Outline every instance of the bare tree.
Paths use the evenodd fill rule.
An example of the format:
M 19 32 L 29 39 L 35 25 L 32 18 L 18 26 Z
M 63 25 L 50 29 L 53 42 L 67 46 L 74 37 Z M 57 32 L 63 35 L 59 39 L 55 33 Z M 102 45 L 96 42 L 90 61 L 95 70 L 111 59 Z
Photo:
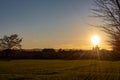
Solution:
M 17 34 L 15 34 L 8 36 L 4 36 L 4 37 L 0 39 L 0 48 L 5 50 L 6 49 L 12 49 L 17 48 L 21 48 L 21 44 L 20 43 L 22 42 L 22 38 L 19 38 Z
M 95 16 L 103 19 L 103 25 L 102 25 L 99 27 L 103 29 L 102 30 L 106 33 L 107 33 L 110 38 L 110 40 L 108 41 L 112 46 L 114 51 L 115 51 L 119 52 L 120 50 L 120 0 L 95 0 L 96 7 L 97 8 L 93 9 L 93 14 L 94 12 Z

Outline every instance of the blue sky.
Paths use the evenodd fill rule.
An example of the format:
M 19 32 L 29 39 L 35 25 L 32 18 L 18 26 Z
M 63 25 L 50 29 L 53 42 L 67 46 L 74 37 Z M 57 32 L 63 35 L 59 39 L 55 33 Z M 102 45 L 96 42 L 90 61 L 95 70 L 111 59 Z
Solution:
M 88 24 L 92 22 L 92 23 L 96 22 L 88 17 L 91 15 L 91 9 L 93 2 L 93 0 L 0 0 L 0 36 L 8 35 L 16 33 L 20 35 L 20 37 L 23 37 L 23 43 L 22 41 L 23 48 L 78 48 L 87 49 L 90 45 L 89 41 L 89 37 L 95 32 L 99 32 L 94 29 L 91 28 Z

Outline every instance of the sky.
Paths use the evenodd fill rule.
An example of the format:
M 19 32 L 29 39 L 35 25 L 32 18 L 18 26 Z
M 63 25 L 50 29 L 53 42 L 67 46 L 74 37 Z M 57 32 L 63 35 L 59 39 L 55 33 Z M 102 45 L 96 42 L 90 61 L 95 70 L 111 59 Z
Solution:
M 106 42 L 105 43 L 106 37 L 100 30 L 95 28 L 92 26 L 90 25 L 92 24 L 96 25 L 99 24 L 99 21 L 91 16 L 92 11 L 91 10 L 93 6 L 93 0 L 0 0 L 0 37 L 2 37 L 5 35 L 18 34 L 20 38 L 21 37 L 23 38 L 22 47 L 26 49 L 41 48 L 55 48 L 57 49 L 61 48 L 66 49 L 90 49 L 92 46 L 91 42 L 90 44 L 90 39 L 92 35 L 97 34 L 101 37 L 101 42 L 100 46 L 103 48 L 108 48 Z

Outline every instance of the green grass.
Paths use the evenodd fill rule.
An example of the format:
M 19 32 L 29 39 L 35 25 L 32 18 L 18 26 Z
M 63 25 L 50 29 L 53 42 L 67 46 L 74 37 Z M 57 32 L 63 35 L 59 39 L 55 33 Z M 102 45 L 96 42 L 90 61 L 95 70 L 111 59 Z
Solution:
M 10 61 L 0 61 L 0 80 L 120 80 L 120 62 L 118 61 L 114 62 L 110 61 L 106 61 L 84 60 L 14 60 Z

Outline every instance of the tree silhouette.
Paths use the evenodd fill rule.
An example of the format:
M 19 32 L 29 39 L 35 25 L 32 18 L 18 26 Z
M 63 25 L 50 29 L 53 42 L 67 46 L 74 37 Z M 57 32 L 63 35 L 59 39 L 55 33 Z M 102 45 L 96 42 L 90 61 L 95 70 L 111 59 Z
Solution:
M 5 35 L 4 37 L 0 39 L 0 48 L 4 50 L 9 49 L 17 49 L 21 48 L 21 44 L 20 43 L 22 42 L 22 38 L 19 38 L 17 34 L 12 34 L 14 35 L 7 36 Z
M 112 45 L 114 51 L 119 52 L 120 52 L 120 0 L 95 0 L 96 7 L 97 8 L 93 9 L 93 13 L 95 13 L 95 17 L 96 16 L 103 19 L 103 21 L 104 21 L 102 26 L 99 27 L 103 29 L 102 30 L 106 33 L 107 33 L 110 38 L 111 39 L 107 42 L 111 43 L 109 44 Z

